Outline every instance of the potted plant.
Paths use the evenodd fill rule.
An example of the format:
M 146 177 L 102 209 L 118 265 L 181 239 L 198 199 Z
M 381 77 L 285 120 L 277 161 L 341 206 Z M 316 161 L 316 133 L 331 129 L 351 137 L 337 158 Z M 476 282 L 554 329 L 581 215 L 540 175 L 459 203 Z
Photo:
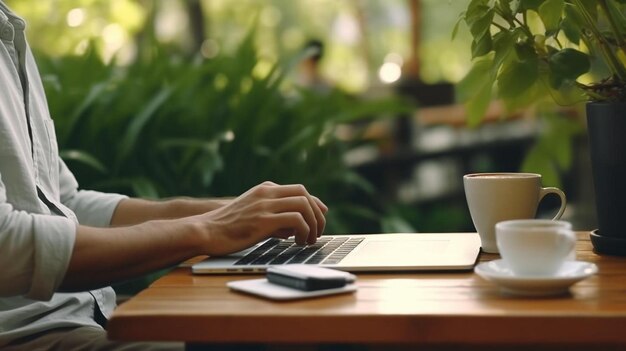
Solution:
M 626 1 L 617 0 L 471 0 L 465 12 L 461 14 L 460 20 L 466 23 L 473 38 L 471 49 L 474 62 L 471 70 L 458 87 L 467 101 L 467 108 L 471 124 L 479 121 L 494 93 L 510 109 L 524 106 L 549 96 L 560 105 L 582 99 L 587 100 L 586 109 L 599 229 L 590 234 L 596 252 L 626 256 L 626 232 L 623 228 L 623 218 L 626 214 L 626 18 L 624 14 Z

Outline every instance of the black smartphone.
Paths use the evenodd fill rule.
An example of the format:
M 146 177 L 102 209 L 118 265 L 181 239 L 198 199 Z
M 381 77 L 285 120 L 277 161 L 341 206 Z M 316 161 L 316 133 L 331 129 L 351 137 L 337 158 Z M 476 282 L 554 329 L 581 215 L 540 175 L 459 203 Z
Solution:
M 353 274 L 333 269 L 311 265 L 301 264 L 289 264 L 278 266 L 271 266 L 267 268 L 266 275 L 267 280 L 271 283 L 296 289 L 306 291 L 310 291 L 339 288 L 355 282 L 356 278 Z

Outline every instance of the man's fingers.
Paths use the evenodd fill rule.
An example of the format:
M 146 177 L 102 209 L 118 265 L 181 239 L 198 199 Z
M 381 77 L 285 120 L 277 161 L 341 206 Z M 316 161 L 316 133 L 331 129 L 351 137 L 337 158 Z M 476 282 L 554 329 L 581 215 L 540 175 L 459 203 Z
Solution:
M 304 196 L 308 199 L 310 206 L 314 213 L 316 224 L 313 229 L 314 229 L 309 242 L 315 242 L 316 238 L 322 235 L 326 222 L 324 215 L 328 208 L 318 199 L 308 193 L 308 192 L 304 186 L 299 184 L 290 184 L 292 185 L 268 186 L 268 188 L 260 189 L 266 196 L 270 197 L 279 198 L 299 196 Z
M 270 236 L 275 237 L 283 239 L 287 239 L 290 237 L 295 235 L 295 230 L 290 228 L 284 228 L 276 231 Z
M 318 197 L 314 196 L 312 196 L 312 197 L 317 204 L 320 208 L 324 214 L 328 212 L 328 208 Z
M 309 235 L 310 229 L 303 216 L 298 212 L 289 212 L 285 213 L 281 213 L 270 215 L 266 217 L 270 227 L 273 228 L 272 232 L 285 234 L 289 232 L 295 236 L 295 240 L 297 244 L 301 245 L 305 244 Z
M 326 219 L 325 216 L 328 211 L 328 207 L 318 198 L 314 196 L 312 196 L 313 199 L 319 207 L 322 213 L 322 219 L 323 221 L 318 224 L 318 235 L 316 236 L 320 237 L 324 232 L 326 223 Z
M 307 243 L 315 243 L 319 231 L 318 226 L 318 220 L 313 208 L 310 205 L 309 199 L 305 196 L 293 196 L 293 197 L 270 199 L 272 200 L 265 200 L 259 203 L 262 211 L 273 213 L 282 213 L 297 212 L 301 214 L 308 226 L 310 231 L 307 236 Z

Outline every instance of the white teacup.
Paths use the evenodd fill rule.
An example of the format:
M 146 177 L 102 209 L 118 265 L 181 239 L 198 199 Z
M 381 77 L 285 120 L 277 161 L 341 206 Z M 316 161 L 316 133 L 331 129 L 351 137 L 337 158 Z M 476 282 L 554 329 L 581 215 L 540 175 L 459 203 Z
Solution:
M 496 223 L 496 240 L 502 258 L 515 274 L 526 276 L 549 276 L 554 274 L 560 269 L 564 262 L 570 259 L 576 243 L 576 237 L 569 222 L 529 219 L 527 220 L 513 220 Z
M 495 227 L 496 223 L 507 220 L 535 218 L 536 212 L 540 201 L 548 194 L 553 193 L 559 196 L 561 201 L 560 209 L 553 219 L 559 219 L 565 210 L 566 204 L 565 194 L 560 189 L 552 187 L 543 188 L 541 184 L 541 175 L 532 173 L 478 173 L 465 175 L 463 179 L 466 197 L 472 220 L 481 240 L 482 251 L 490 253 L 499 253 L 495 236 Z

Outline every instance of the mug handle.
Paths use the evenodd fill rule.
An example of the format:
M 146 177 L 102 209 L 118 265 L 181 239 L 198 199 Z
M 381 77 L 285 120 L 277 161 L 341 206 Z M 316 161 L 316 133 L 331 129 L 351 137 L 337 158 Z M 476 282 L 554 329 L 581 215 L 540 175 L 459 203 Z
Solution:
M 557 194 L 559 196 L 561 203 L 560 208 L 558 212 L 554 217 L 552 220 L 556 220 L 560 219 L 563 214 L 565 210 L 567 201 L 566 202 L 566 197 L 563 191 L 557 188 L 553 187 L 548 187 L 544 188 L 541 188 L 540 191 L 539 198 L 539 202 L 547 195 L 551 193 Z

